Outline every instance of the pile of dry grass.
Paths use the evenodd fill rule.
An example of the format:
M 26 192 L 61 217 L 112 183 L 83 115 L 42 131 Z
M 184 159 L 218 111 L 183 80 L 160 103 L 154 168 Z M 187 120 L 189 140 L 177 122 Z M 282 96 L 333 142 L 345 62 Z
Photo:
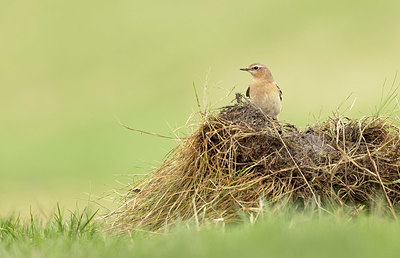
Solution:
M 124 199 L 121 207 L 109 215 L 113 220 L 113 227 L 128 229 L 143 228 L 150 230 L 160 230 L 179 220 L 193 219 L 199 223 L 211 220 L 232 220 L 238 217 L 238 211 L 251 213 L 258 210 L 263 201 L 273 203 L 283 199 L 302 202 L 314 201 L 320 207 L 325 200 L 343 205 L 374 202 L 382 195 L 391 208 L 400 202 L 400 128 L 395 121 L 374 116 L 354 120 L 344 117 L 332 117 L 326 121 L 301 131 L 291 124 L 281 124 L 267 117 L 256 107 L 249 103 L 242 103 L 225 107 L 217 114 L 204 115 L 198 130 L 183 140 L 169 155 L 161 167 L 133 186 Z

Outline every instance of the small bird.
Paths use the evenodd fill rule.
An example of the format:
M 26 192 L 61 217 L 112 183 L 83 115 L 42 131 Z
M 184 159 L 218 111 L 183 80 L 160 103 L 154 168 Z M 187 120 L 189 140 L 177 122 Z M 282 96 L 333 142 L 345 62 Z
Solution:
M 253 80 L 250 84 L 246 92 L 246 96 L 250 98 L 253 103 L 260 108 L 267 115 L 272 117 L 277 120 L 277 115 L 281 112 L 282 106 L 282 92 L 277 84 L 274 80 L 270 70 L 267 67 L 267 66 L 261 63 L 254 63 L 245 68 L 241 68 L 240 70 L 249 72 L 253 76 Z

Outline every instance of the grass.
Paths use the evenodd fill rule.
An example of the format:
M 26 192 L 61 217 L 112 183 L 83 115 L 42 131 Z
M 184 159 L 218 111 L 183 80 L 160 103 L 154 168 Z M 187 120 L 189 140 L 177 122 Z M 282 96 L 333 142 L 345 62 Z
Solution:
M 253 223 L 248 217 L 243 217 L 243 222 L 235 225 L 225 225 L 221 224 L 204 226 L 198 228 L 191 224 L 181 224 L 169 232 L 155 235 L 135 233 L 134 235 L 117 235 L 103 230 L 104 226 L 103 222 L 93 219 L 94 212 L 82 211 L 70 212 L 69 216 L 65 216 L 61 210 L 57 209 L 50 221 L 42 222 L 35 217 L 23 222 L 16 217 L 0 218 L 0 257 L 160 257 L 316 257 L 395 257 L 400 240 L 397 236 L 400 232 L 400 225 L 390 218 L 384 215 L 377 209 L 374 214 L 366 214 L 361 211 L 357 216 L 348 211 L 338 210 L 331 214 L 312 211 L 300 212 L 292 208 L 280 209 L 267 208 L 261 217 Z
M 391 214 L 384 201 L 371 210 L 358 205 L 358 209 L 332 208 L 329 212 L 313 207 L 303 210 L 296 209 L 292 206 L 277 206 L 263 205 L 264 209 L 259 209 L 257 216 L 242 213 L 242 217 L 234 223 L 226 224 L 223 220 L 215 223 L 206 223 L 199 225 L 195 218 L 178 223 L 173 228 L 158 232 L 140 231 L 128 231 L 122 234 L 112 230 L 104 220 L 96 220 L 97 212 L 88 208 L 72 211 L 63 211 L 58 204 L 50 219 L 46 221 L 34 216 L 31 211 L 28 220 L 12 216 L 0 218 L 0 257 L 166 257 L 294 257 L 395 257 L 399 243 L 400 225 Z
M 389 119 L 378 115 L 366 116 L 362 119 L 351 119 L 342 114 L 337 114 L 326 120 L 314 125 L 310 125 L 306 130 L 298 130 L 293 124 L 279 123 L 269 118 L 251 103 L 242 100 L 239 104 L 224 107 L 220 110 L 203 112 L 200 119 L 189 123 L 196 131 L 184 138 L 180 138 L 180 144 L 167 155 L 162 164 L 146 177 L 136 178 L 122 198 L 120 207 L 107 216 L 112 222 L 113 227 L 122 230 L 137 230 L 141 228 L 158 232 L 174 224 L 177 219 L 184 220 L 195 219 L 198 224 L 217 220 L 236 221 L 240 210 L 249 214 L 258 213 L 263 200 L 273 203 L 285 200 L 307 204 L 312 200 L 321 210 L 328 206 L 365 205 L 379 201 L 381 196 L 385 196 L 387 205 L 391 207 L 393 218 L 397 217 L 394 208 L 400 201 L 400 192 L 398 187 L 400 162 L 399 157 L 400 140 L 398 136 L 400 131 L 399 120 L 394 118 Z

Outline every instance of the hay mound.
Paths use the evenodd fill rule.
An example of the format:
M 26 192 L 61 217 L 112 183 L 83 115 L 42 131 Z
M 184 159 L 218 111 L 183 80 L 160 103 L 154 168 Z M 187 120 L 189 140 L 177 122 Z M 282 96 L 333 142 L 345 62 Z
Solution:
M 148 230 L 160 230 L 179 220 L 195 219 L 199 223 L 211 220 L 233 220 L 238 217 L 238 211 L 250 213 L 259 209 L 262 201 L 275 202 L 285 198 L 295 202 L 306 202 L 312 200 L 321 205 L 321 200 L 342 204 L 369 203 L 377 200 L 379 195 L 383 196 L 390 207 L 400 202 L 400 129 L 395 122 L 375 116 L 354 120 L 344 117 L 333 117 L 324 122 L 301 131 L 291 124 L 281 124 L 264 115 L 259 109 L 246 102 L 222 108 L 217 115 L 209 114 L 204 117 L 199 129 L 183 140 L 169 155 L 161 167 L 132 187 L 126 196 L 123 205 L 111 214 L 115 227 L 127 229 L 144 228 Z

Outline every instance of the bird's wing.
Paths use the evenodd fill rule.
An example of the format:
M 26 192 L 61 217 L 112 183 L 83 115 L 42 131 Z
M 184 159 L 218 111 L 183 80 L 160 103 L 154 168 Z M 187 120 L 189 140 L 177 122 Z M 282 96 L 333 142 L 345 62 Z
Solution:
M 278 83 L 274 81 L 274 83 L 278 89 L 280 93 L 280 99 L 282 102 L 282 92 L 278 84 L 276 84 Z
M 250 87 L 248 87 L 246 91 L 246 97 L 250 97 Z

